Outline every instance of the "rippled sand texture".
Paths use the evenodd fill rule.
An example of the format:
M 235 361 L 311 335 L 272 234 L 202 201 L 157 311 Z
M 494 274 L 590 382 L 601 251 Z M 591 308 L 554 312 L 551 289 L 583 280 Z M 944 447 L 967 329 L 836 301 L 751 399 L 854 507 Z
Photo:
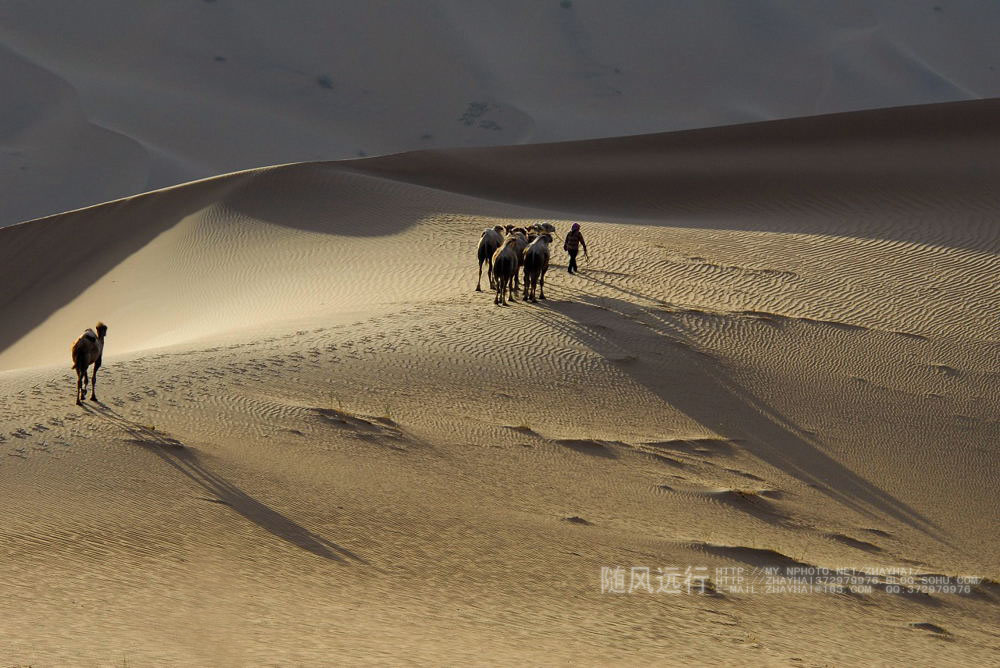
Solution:
M 859 113 L 690 132 L 575 143 L 414 153 L 345 163 L 306 163 L 231 174 L 0 230 L 0 397 L 0 493 L 5 511 L 0 548 L 0 654 L 7 663 L 95 665 L 323 665 L 331 662 L 846 665 L 986 665 L 997 656 L 1000 564 L 995 530 L 1000 366 L 996 144 L 1000 103 L 988 101 Z M 495 307 L 489 292 L 475 293 L 476 243 L 485 226 L 541 220 L 581 223 L 592 253 L 576 277 L 565 274 L 565 253 L 556 249 L 543 303 Z M 715 568 L 850 568 L 873 576 L 898 567 L 919 574 L 983 578 L 967 593 L 896 594 L 884 582 L 870 591 L 771 594 L 726 591 Z M 706 593 L 602 593 L 601 568 L 705 568 L 714 581 Z M 98 317 L 109 324 L 106 361 L 97 378 L 99 402 L 75 407 L 67 348 Z

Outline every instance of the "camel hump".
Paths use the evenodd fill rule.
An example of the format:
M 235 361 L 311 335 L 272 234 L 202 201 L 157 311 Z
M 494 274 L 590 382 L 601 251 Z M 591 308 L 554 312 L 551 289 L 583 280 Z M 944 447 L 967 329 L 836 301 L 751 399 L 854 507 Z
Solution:
M 83 334 L 81 338 L 86 338 L 95 341 L 98 339 L 97 334 L 93 330 L 88 328 Z

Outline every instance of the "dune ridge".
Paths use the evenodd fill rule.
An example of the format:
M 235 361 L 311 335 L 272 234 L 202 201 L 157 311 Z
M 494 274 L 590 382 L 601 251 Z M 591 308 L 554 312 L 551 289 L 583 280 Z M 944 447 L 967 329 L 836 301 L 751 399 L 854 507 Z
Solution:
M 849 114 L 677 134 L 519 147 L 424 152 L 345 162 L 296 163 L 231 174 L 0 229 L 0 318 L 0 497 L 10 510 L 0 531 L 4 659 L 18 663 L 261 665 L 271 663 L 498 663 L 850 665 L 989 665 L 996 653 L 997 537 L 985 528 L 997 513 L 998 384 L 996 162 L 988 147 L 998 128 L 993 100 Z M 475 293 L 475 243 L 486 226 L 537 221 L 581 222 L 592 256 L 570 277 L 557 243 L 543 302 L 495 308 L 489 292 Z M 75 407 L 67 346 L 99 317 L 110 326 L 96 403 Z M 607 591 L 615 567 L 627 574 L 705 573 L 701 592 Z M 727 576 L 742 568 L 747 577 L 798 568 L 779 591 L 733 587 Z M 809 569 L 851 572 L 871 584 L 810 589 Z M 912 591 L 889 582 L 900 573 L 915 578 Z M 961 576 L 969 589 L 947 590 Z
M 344 0 L 301 0 L 293 10 L 260 0 L 141 6 L 122 0 L 96 0 L 87 4 L 57 0 L 44 4 L 10 3 L 0 22 L 0 86 L 11 100 L 0 113 L 0 202 L 0 226 L 177 183 L 268 164 L 352 158 L 426 148 L 502 145 L 641 134 L 895 106 L 993 98 L 1000 94 L 992 34 L 1000 9 L 988 3 L 958 1 L 927 5 L 843 3 L 805 9 L 798 3 L 675 2 L 635 0 L 625 9 L 590 0 L 508 0 L 501 9 L 489 0 L 427 0 L 418 5 Z

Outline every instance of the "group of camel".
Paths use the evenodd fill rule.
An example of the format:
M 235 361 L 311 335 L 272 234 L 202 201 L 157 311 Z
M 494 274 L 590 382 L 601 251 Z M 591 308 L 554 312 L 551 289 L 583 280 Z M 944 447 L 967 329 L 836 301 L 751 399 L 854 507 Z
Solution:
M 477 251 L 479 274 L 476 291 L 482 291 L 481 284 L 482 266 L 486 262 L 490 289 L 496 292 L 494 303 L 498 305 L 507 305 L 507 300 L 515 300 L 514 296 L 519 289 L 519 272 L 523 267 L 523 300 L 538 303 L 536 298 L 544 300 L 544 277 L 548 269 L 551 253 L 549 248 L 556 228 L 550 223 L 542 223 L 523 228 L 510 225 L 488 228 L 482 232 Z

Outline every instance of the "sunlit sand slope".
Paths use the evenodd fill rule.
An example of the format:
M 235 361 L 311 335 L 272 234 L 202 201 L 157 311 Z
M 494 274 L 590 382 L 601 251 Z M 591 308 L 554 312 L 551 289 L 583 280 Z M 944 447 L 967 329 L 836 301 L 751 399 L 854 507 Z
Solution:
M 15 664 L 214 664 L 443 663 L 869 665 L 987 665 L 996 657 L 1000 567 L 995 533 L 1000 354 L 994 101 L 825 117 L 679 134 L 512 148 L 420 153 L 343 163 L 296 164 L 227 175 L 0 230 L 0 319 L 0 496 L 7 511 L 0 543 L 4 659 Z M 485 226 L 533 221 L 581 222 L 591 255 L 571 277 L 557 240 L 543 302 L 495 307 L 490 292 L 476 293 L 475 245 Z M 767 569 L 849 568 L 870 585 L 812 594 L 730 588 L 726 568 L 757 578 Z M 95 402 L 74 406 L 68 345 L 99 318 L 110 326 Z M 709 576 L 706 593 L 669 593 L 656 576 L 688 569 Z M 896 591 L 885 574 L 900 570 L 926 584 L 924 592 Z M 626 593 L 602 592 L 615 565 L 623 568 Z M 968 590 L 952 591 L 933 582 L 971 575 Z M 634 579 L 632 568 L 650 568 L 652 593 Z

